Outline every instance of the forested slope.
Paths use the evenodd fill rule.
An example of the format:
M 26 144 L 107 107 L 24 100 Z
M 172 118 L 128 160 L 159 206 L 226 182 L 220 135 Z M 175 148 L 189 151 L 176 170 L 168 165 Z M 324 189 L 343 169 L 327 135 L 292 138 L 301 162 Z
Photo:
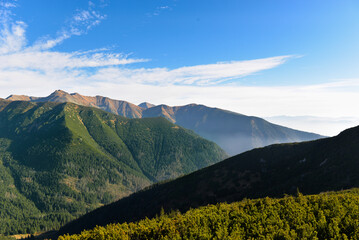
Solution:
M 203 139 L 191 132 L 175 125 L 162 118 L 142 119 L 128 119 L 97 109 L 85 107 L 70 103 L 36 103 L 16 101 L 0 101 L 0 205 L 0 233 L 12 233 L 31 232 L 55 228 L 93 209 L 116 200 L 155 182 L 179 176 L 220 161 L 226 156 L 223 150 L 213 143 Z

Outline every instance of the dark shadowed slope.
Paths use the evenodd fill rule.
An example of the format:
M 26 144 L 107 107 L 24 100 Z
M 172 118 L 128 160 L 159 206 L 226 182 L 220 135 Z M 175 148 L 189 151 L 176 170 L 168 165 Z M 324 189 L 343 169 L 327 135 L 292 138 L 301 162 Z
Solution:
M 157 181 L 176 177 L 220 161 L 226 156 L 223 150 L 213 143 L 201 138 L 190 131 L 177 126 L 162 118 L 129 119 L 94 108 L 85 107 L 70 103 L 35 103 L 20 101 L 4 101 L 0 102 L 0 233 L 18 233 L 56 228 L 68 221 L 102 205 L 116 200 Z
M 69 232 L 73 233 L 92 228 L 96 225 L 105 225 L 112 222 L 119 222 L 139 220 L 145 217 L 152 217 L 159 213 L 162 207 L 167 211 L 171 209 L 187 210 L 191 208 L 224 201 L 231 202 L 240 200 L 244 198 L 254 198 L 268 196 L 272 197 L 295 193 L 298 189 L 303 193 L 308 194 L 331 190 L 337 190 L 355 187 L 359 187 L 359 126 L 345 131 L 335 137 L 300 143 L 272 145 L 264 148 L 254 150 L 238 155 L 206 168 L 170 182 L 154 185 L 146 190 L 141 191 L 119 201 L 96 210 L 63 227 L 60 232 L 64 233 Z
M 80 105 L 96 107 L 112 113 L 131 118 L 157 117 L 161 116 L 176 124 L 188 129 L 192 130 L 201 136 L 216 143 L 229 154 L 233 155 L 255 148 L 277 143 L 308 141 L 323 138 L 320 135 L 296 130 L 273 124 L 260 118 L 248 116 L 216 108 L 212 108 L 202 105 L 192 104 L 184 106 L 171 107 L 166 105 L 161 105 L 155 106 L 149 103 L 143 103 L 138 106 L 124 101 L 114 100 L 100 96 L 92 97 L 83 96 L 76 93 L 69 94 L 63 91 L 59 90 L 47 97 L 39 98 L 13 95 L 7 98 L 9 100 L 23 100 L 39 102 L 49 101 L 60 102 L 72 102 Z

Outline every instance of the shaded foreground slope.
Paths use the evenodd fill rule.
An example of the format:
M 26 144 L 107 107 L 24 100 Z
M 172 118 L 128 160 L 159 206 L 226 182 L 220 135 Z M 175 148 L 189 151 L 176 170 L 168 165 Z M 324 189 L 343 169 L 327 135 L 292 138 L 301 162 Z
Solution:
M 215 142 L 229 154 L 234 155 L 257 147 L 261 147 L 275 143 L 296 142 L 312 140 L 323 138 L 320 135 L 292 129 L 271 123 L 261 118 L 249 116 L 221 109 L 208 107 L 203 105 L 192 104 L 172 107 L 165 105 L 161 105 L 155 106 L 149 103 L 143 103 L 138 106 L 125 101 L 115 100 L 101 96 L 91 97 L 81 95 L 77 93 L 70 94 L 60 90 L 58 90 L 47 97 L 31 97 L 19 95 L 12 95 L 7 98 L 9 100 L 23 100 L 35 102 L 71 102 L 86 106 L 96 107 L 112 113 L 131 118 L 163 117 L 176 124 L 191 130 L 205 138 Z
M 189 131 L 175 125 L 162 118 L 144 119 L 129 119 L 97 109 L 85 107 L 70 103 L 34 103 L 18 101 L 0 101 L 0 222 L 0 233 L 18 233 L 39 231 L 58 227 L 68 221 L 104 204 L 111 202 L 158 181 L 176 177 L 220 161 L 226 156 L 223 150 L 213 143 L 203 139 Z
M 354 187 L 359 187 L 359 126 L 345 131 L 335 137 L 300 143 L 272 145 L 267 147 L 250 151 L 233 157 L 211 166 L 170 182 L 154 185 L 147 189 L 136 193 L 121 200 L 93 211 L 65 226 L 61 229 L 60 233 L 77 233 L 84 229 L 90 229 L 98 225 L 104 225 L 114 222 L 136 221 L 146 217 L 152 217 L 159 213 L 162 207 L 166 211 L 173 209 L 185 211 L 191 208 L 225 201 L 229 202 L 238 201 L 244 198 L 253 198 L 269 196 L 275 197 L 295 193 L 297 189 L 306 194 L 318 193 L 323 191 L 344 189 Z
M 112 224 L 105 227 L 97 227 L 92 230 L 83 232 L 79 235 L 65 236 L 60 237 L 60 240 L 82 240 L 89 239 L 96 240 L 105 239 L 109 240 L 116 239 L 156 240 L 161 239 L 231 239 L 235 240 L 240 239 L 359 239 L 359 233 L 358 225 L 359 219 L 359 189 L 353 189 L 349 191 L 333 192 L 304 196 L 300 194 L 296 197 L 289 196 L 279 199 L 268 198 L 251 200 L 245 200 L 231 204 L 223 203 L 192 209 L 184 214 L 173 212 L 159 216 L 151 220 L 147 219 L 134 223 Z

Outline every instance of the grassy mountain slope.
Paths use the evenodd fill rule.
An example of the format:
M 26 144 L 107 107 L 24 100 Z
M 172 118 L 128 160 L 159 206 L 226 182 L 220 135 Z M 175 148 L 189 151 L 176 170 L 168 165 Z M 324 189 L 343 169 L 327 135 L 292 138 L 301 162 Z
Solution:
M 149 103 L 143 103 L 138 106 L 124 101 L 115 100 L 99 96 L 93 97 L 88 97 L 75 93 L 69 94 L 63 91 L 59 90 L 47 97 L 41 98 L 12 95 L 7 98 L 9 100 L 24 100 L 36 102 L 43 102 L 47 101 L 58 102 L 71 102 L 82 105 L 96 107 L 112 113 L 131 118 L 163 117 L 176 124 L 188 129 L 192 130 L 201 136 L 215 142 L 229 154 L 234 155 L 251 149 L 276 143 L 295 142 L 314 140 L 322 137 L 321 135 L 296 130 L 273 124 L 260 118 L 248 116 L 216 108 L 212 108 L 202 105 L 192 104 L 184 106 L 171 107 L 166 105 L 161 105 L 155 106 Z
M 345 131 L 335 137 L 300 143 L 272 145 L 261 149 L 255 149 L 233 157 L 211 166 L 188 175 L 166 183 L 154 185 L 146 190 L 138 192 L 126 198 L 96 210 L 63 227 L 60 233 L 73 232 L 78 232 L 84 229 L 90 229 L 97 225 L 104 225 L 114 222 L 136 221 L 145 217 L 152 217 L 159 213 L 162 207 L 167 211 L 174 209 L 185 211 L 191 208 L 224 201 L 229 202 L 238 201 L 244 198 L 253 198 L 269 196 L 278 197 L 285 193 L 292 194 L 299 190 L 306 194 L 318 193 L 323 191 L 344 189 L 354 187 L 359 187 L 359 126 Z
M 177 177 L 222 160 L 225 156 L 225 152 L 213 143 L 203 139 L 189 131 L 179 127 L 162 118 L 129 119 L 97 109 L 85 107 L 70 103 L 36 103 L 17 101 L 0 101 L 0 169 L 2 180 L 0 187 L 2 202 L 6 208 L 0 208 L 0 228 L 0 233 L 16 233 L 42 230 L 56 227 L 95 208 L 127 195 L 157 181 Z
M 97 227 L 92 230 L 83 232 L 79 235 L 61 236 L 58 240 L 71 240 L 90 239 L 94 240 L 107 239 L 134 239 L 138 240 L 177 239 L 300 239 L 359 239 L 359 233 L 358 225 L 359 219 L 359 192 L 357 188 L 349 191 L 331 192 L 305 196 L 299 193 L 297 197 L 288 196 L 278 199 L 265 198 L 252 200 L 246 200 L 229 204 L 224 203 L 192 209 L 183 214 L 176 212 L 161 215 L 152 219 L 145 219 L 134 223 L 112 224 L 105 227 Z

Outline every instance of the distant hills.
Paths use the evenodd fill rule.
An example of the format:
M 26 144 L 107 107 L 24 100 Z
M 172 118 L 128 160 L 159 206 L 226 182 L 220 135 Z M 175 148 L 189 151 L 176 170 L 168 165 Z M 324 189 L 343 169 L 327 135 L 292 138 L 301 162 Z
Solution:
M 157 117 L 161 116 L 176 124 L 188 129 L 192 130 L 201 136 L 216 143 L 230 155 L 234 155 L 251 149 L 276 143 L 295 142 L 313 140 L 324 137 L 317 134 L 300 131 L 292 129 L 271 123 L 261 118 L 243 115 L 229 111 L 216 108 L 211 108 L 203 105 L 191 104 L 183 106 L 172 107 L 165 105 L 160 105 L 156 106 L 147 102 L 143 103 L 138 106 L 125 101 L 115 100 L 101 96 L 91 97 L 83 96 L 77 93 L 70 94 L 60 90 L 58 90 L 47 97 L 31 97 L 20 95 L 11 95 L 6 99 L 13 101 L 18 100 L 36 102 L 72 102 L 80 105 L 100 108 L 100 109 L 129 118 L 138 118 Z
M 162 118 L 130 119 L 94 108 L 80 106 L 74 103 L 34 102 L 0 100 L 0 233 L 8 234 L 53 229 L 93 209 L 116 200 L 155 182 L 180 176 L 220 161 L 227 156 L 223 150 L 214 143 L 204 139 L 190 131 L 173 124 Z M 55 99 L 60 96 L 54 93 L 50 99 Z M 81 96 L 75 96 L 80 102 Z M 28 99 L 22 96 L 20 100 Z M 39 99 L 29 98 L 34 101 Z
M 278 144 L 246 152 L 228 159 L 216 164 L 170 182 L 154 185 L 147 189 L 133 194 L 112 204 L 100 208 L 61 228 L 60 233 L 75 233 L 85 229 L 90 229 L 97 225 L 104 225 L 114 222 L 127 222 L 134 221 L 159 214 L 162 207 L 167 213 L 170 209 L 183 211 L 200 206 L 221 202 L 231 202 L 238 201 L 244 198 L 253 198 L 269 196 L 278 198 L 284 194 L 292 194 L 299 191 L 305 194 L 319 193 L 324 191 L 345 189 L 359 186 L 359 126 L 344 131 L 335 137 L 300 143 Z

